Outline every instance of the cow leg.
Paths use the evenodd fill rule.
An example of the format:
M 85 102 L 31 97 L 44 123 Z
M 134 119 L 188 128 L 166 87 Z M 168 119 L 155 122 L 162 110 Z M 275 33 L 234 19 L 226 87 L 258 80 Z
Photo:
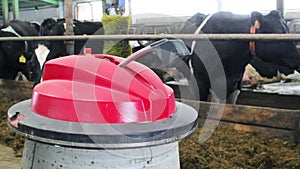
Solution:
M 17 72 L 17 74 L 15 78 L 15 81 L 28 81 L 27 77 L 21 72 L 19 72 L 21 71 Z
M 200 101 L 208 101 L 209 91 L 209 87 L 207 87 L 207 85 L 203 82 L 201 80 L 197 80 L 198 89 L 199 93 Z
M 220 103 L 224 104 L 225 102 L 225 100 L 219 97 L 216 93 L 217 92 L 215 92 L 211 89 L 209 89 L 210 94 L 210 98 L 211 102 L 216 103 Z
M 226 101 L 227 104 L 236 104 L 236 102 L 240 93 L 240 90 L 237 89 L 233 91 L 228 97 Z

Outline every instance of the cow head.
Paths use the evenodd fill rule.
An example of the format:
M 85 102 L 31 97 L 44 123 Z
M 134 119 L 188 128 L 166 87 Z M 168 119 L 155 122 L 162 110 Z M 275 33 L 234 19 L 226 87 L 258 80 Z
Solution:
M 43 43 L 39 43 L 34 51 L 34 52 L 31 58 L 27 63 L 27 67 L 29 72 L 29 80 L 35 82 L 33 83 L 38 84 L 40 81 L 42 75 L 44 63 L 45 63 L 49 55 L 51 47 L 51 44 L 46 42 L 41 42 Z
M 48 35 L 49 35 L 50 30 L 55 26 L 58 21 L 57 20 L 57 19 L 52 18 L 48 18 L 44 20 L 41 25 L 41 34 L 45 36 Z
M 30 61 L 28 62 L 27 66 L 29 70 L 30 75 L 30 79 L 29 80 L 34 82 L 36 84 L 40 83 L 43 71 L 43 68 L 46 61 L 57 58 L 61 56 L 65 56 L 67 55 L 66 51 L 66 47 L 64 43 L 64 41 L 55 40 L 53 41 L 45 41 L 39 42 L 35 49 L 33 50 L 33 54 Z M 41 25 L 42 29 L 43 35 L 52 36 L 58 36 L 56 35 L 63 36 L 65 31 L 63 21 L 59 21 L 52 19 L 45 19 Z
M 34 42 L 30 41 L 5 41 L 0 43 L 1 56 L 3 59 L 0 64 L 1 64 L 1 78 L 12 79 L 14 79 L 18 71 L 25 75 L 28 80 L 29 76 L 28 71 L 26 64 L 31 59 L 33 46 L 34 46 Z M 29 22 L 17 21 L 10 21 L 10 23 L 1 27 L 0 36 L 3 37 L 11 37 L 32 36 L 38 36 L 38 32 L 33 28 L 31 26 Z
M 270 62 L 287 67 L 294 69 L 299 70 L 300 66 L 300 57 L 298 51 L 294 42 L 284 42 L 272 41 L 264 42 L 258 41 L 260 42 L 256 42 L 256 48 L 255 52 L 257 56 L 263 60 L 263 61 Z M 278 11 L 271 11 L 268 15 L 263 15 L 258 12 L 252 12 L 251 17 L 251 21 L 252 25 L 256 25 L 256 33 L 265 33 L 284 34 L 289 33 L 289 29 L 286 23 L 280 15 Z
M 27 52 L 26 53 L 24 42 L 12 41 L 4 41 L 6 42 L 1 42 L 0 45 L 1 57 L 2 59 L 0 63 L 0 69 L 1 73 L 0 78 L 9 79 L 15 79 L 17 72 L 22 72 L 28 79 L 28 73 L 26 67 L 26 63 L 29 58 L 30 58 Z M 10 33 L 6 32 L 1 32 L 1 37 L 14 37 L 14 35 Z
M 58 58 L 58 57 L 67 55 L 65 46 L 64 41 L 42 41 L 44 42 L 39 42 L 39 43 L 34 50 L 31 60 L 28 62 L 27 66 L 29 70 L 30 76 L 30 80 L 37 84 L 39 83 L 42 76 L 43 68 L 45 62 L 52 59 Z M 41 25 L 42 33 L 43 35 L 50 36 L 55 36 L 59 35 L 60 36 L 64 35 L 65 30 L 64 25 L 64 20 L 58 20 L 50 18 L 48 18 L 43 21 Z

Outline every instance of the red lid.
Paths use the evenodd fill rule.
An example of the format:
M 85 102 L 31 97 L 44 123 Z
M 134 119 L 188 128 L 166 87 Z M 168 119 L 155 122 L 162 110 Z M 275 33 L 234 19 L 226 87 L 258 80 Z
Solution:
M 131 62 L 124 68 L 117 66 L 124 58 L 100 54 L 94 55 L 93 53 L 92 57 L 87 57 L 80 55 L 69 56 L 49 61 L 45 64 L 44 70 L 43 81 L 35 87 L 32 95 L 31 108 L 33 112 L 54 119 L 74 122 L 95 123 L 119 123 L 142 122 L 151 122 L 162 119 L 169 118 L 176 110 L 174 94 L 171 88 L 163 84 L 157 75 L 150 69 L 143 65 L 136 62 Z

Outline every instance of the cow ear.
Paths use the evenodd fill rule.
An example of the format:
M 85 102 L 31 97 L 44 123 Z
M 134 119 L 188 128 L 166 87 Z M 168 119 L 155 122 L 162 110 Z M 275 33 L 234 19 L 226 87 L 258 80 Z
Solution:
M 260 12 L 255 11 L 251 13 L 251 24 L 253 25 L 256 23 L 254 22 L 258 20 L 260 22 L 262 20 L 263 16 Z
M 280 12 L 276 10 L 272 10 L 269 14 L 269 15 L 277 18 L 281 18 Z

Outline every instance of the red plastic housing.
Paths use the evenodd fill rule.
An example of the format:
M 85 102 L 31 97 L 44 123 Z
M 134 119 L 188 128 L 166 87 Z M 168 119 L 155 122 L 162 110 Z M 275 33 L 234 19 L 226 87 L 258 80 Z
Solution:
M 73 122 L 94 123 L 120 123 L 143 122 L 151 122 L 162 119 L 169 118 L 176 110 L 174 93 L 172 89 L 164 84 L 152 70 L 145 66 L 136 62 L 131 62 L 124 69 L 117 65 L 124 59 L 119 57 L 101 54 L 93 54 L 89 56 L 77 55 L 63 57 L 49 61 L 45 64 L 43 78 L 42 82 L 36 86 L 33 91 L 31 103 L 31 110 L 38 114 L 49 118 Z

